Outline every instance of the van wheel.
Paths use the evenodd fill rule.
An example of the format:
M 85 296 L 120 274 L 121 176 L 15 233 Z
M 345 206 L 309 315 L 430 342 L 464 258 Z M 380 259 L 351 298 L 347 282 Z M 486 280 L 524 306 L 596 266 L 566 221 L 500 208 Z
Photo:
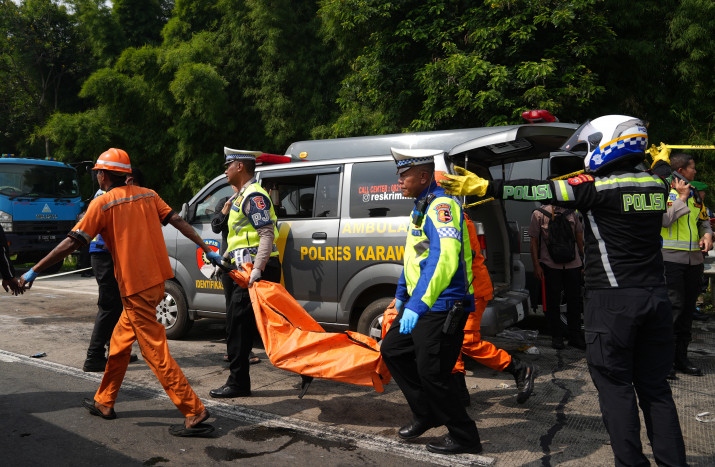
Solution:
M 392 297 L 388 298 L 382 298 L 374 301 L 367 306 L 362 313 L 359 319 L 357 327 L 358 332 L 372 338 L 378 342 L 381 340 L 382 330 L 382 320 L 384 312 L 390 304 L 392 300 Z
M 165 328 L 167 338 L 172 339 L 179 339 L 187 334 L 193 325 L 193 321 L 189 319 L 187 306 L 185 297 L 181 288 L 176 282 L 170 281 L 166 281 L 164 299 L 156 306 L 157 316 L 157 321 L 162 324 Z

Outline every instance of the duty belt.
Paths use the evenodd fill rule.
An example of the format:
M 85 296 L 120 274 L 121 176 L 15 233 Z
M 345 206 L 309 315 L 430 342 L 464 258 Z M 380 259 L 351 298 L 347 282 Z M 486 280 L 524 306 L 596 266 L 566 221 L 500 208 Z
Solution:
M 232 262 L 236 251 L 243 249 L 249 252 L 249 254 L 253 257 L 251 258 L 255 257 L 258 251 L 258 247 L 248 247 L 244 248 L 239 248 L 232 250 L 227 254 L 228 258 L 230 258 Z M 273 244 L 271 252 L 271 254 L 279 252 L 276 244 Z

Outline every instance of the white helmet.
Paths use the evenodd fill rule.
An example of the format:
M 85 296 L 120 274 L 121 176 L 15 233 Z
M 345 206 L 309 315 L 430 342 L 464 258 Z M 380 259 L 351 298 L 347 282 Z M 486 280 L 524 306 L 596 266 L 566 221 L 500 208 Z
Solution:
M 587 172 L 595 172 L 613 164 L 631 158 L 636 161 L 644 159 L 644 153 L 647 147 L 648 141 L 647 131 L 643 122 L 639 118 L 621 115 L 607 115 L 586 122 L 576 131 L 562 147 L 562 150 L 573 152 L 585 152 L 584 165 Z

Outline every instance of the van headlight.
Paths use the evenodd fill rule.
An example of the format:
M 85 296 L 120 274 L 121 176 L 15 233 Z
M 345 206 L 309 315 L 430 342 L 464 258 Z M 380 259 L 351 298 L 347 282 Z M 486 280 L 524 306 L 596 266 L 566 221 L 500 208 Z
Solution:
M 0 225 L 5 232 L 11 232 L 13 231 L 12 224 L 12 215 L 3 211 L 0 211 Z

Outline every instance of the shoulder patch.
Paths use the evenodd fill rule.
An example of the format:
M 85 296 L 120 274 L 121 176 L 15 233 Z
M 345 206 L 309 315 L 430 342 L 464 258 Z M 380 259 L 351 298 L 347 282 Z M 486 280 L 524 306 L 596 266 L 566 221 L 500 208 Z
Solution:
M 435 208 L 437 215 L 438 220 L 444 223 L 451 222 L 453 218 L 451 211 L 451 205 L 446 203 L 441 203 L 437 205 L 436 204 Z
M 258 195 L 251 198 L 251 201 L 256 207 L 257 208 L 262 210 L 266 208 L 265 200 L 264 199 L 262 195 Z
M 586 174 L 579 174 L 578 176 L 567 179 L 567 182 L 571 185 L 578 185 L 585 182 L 593 182 L 594 178 L 590 175 Z

